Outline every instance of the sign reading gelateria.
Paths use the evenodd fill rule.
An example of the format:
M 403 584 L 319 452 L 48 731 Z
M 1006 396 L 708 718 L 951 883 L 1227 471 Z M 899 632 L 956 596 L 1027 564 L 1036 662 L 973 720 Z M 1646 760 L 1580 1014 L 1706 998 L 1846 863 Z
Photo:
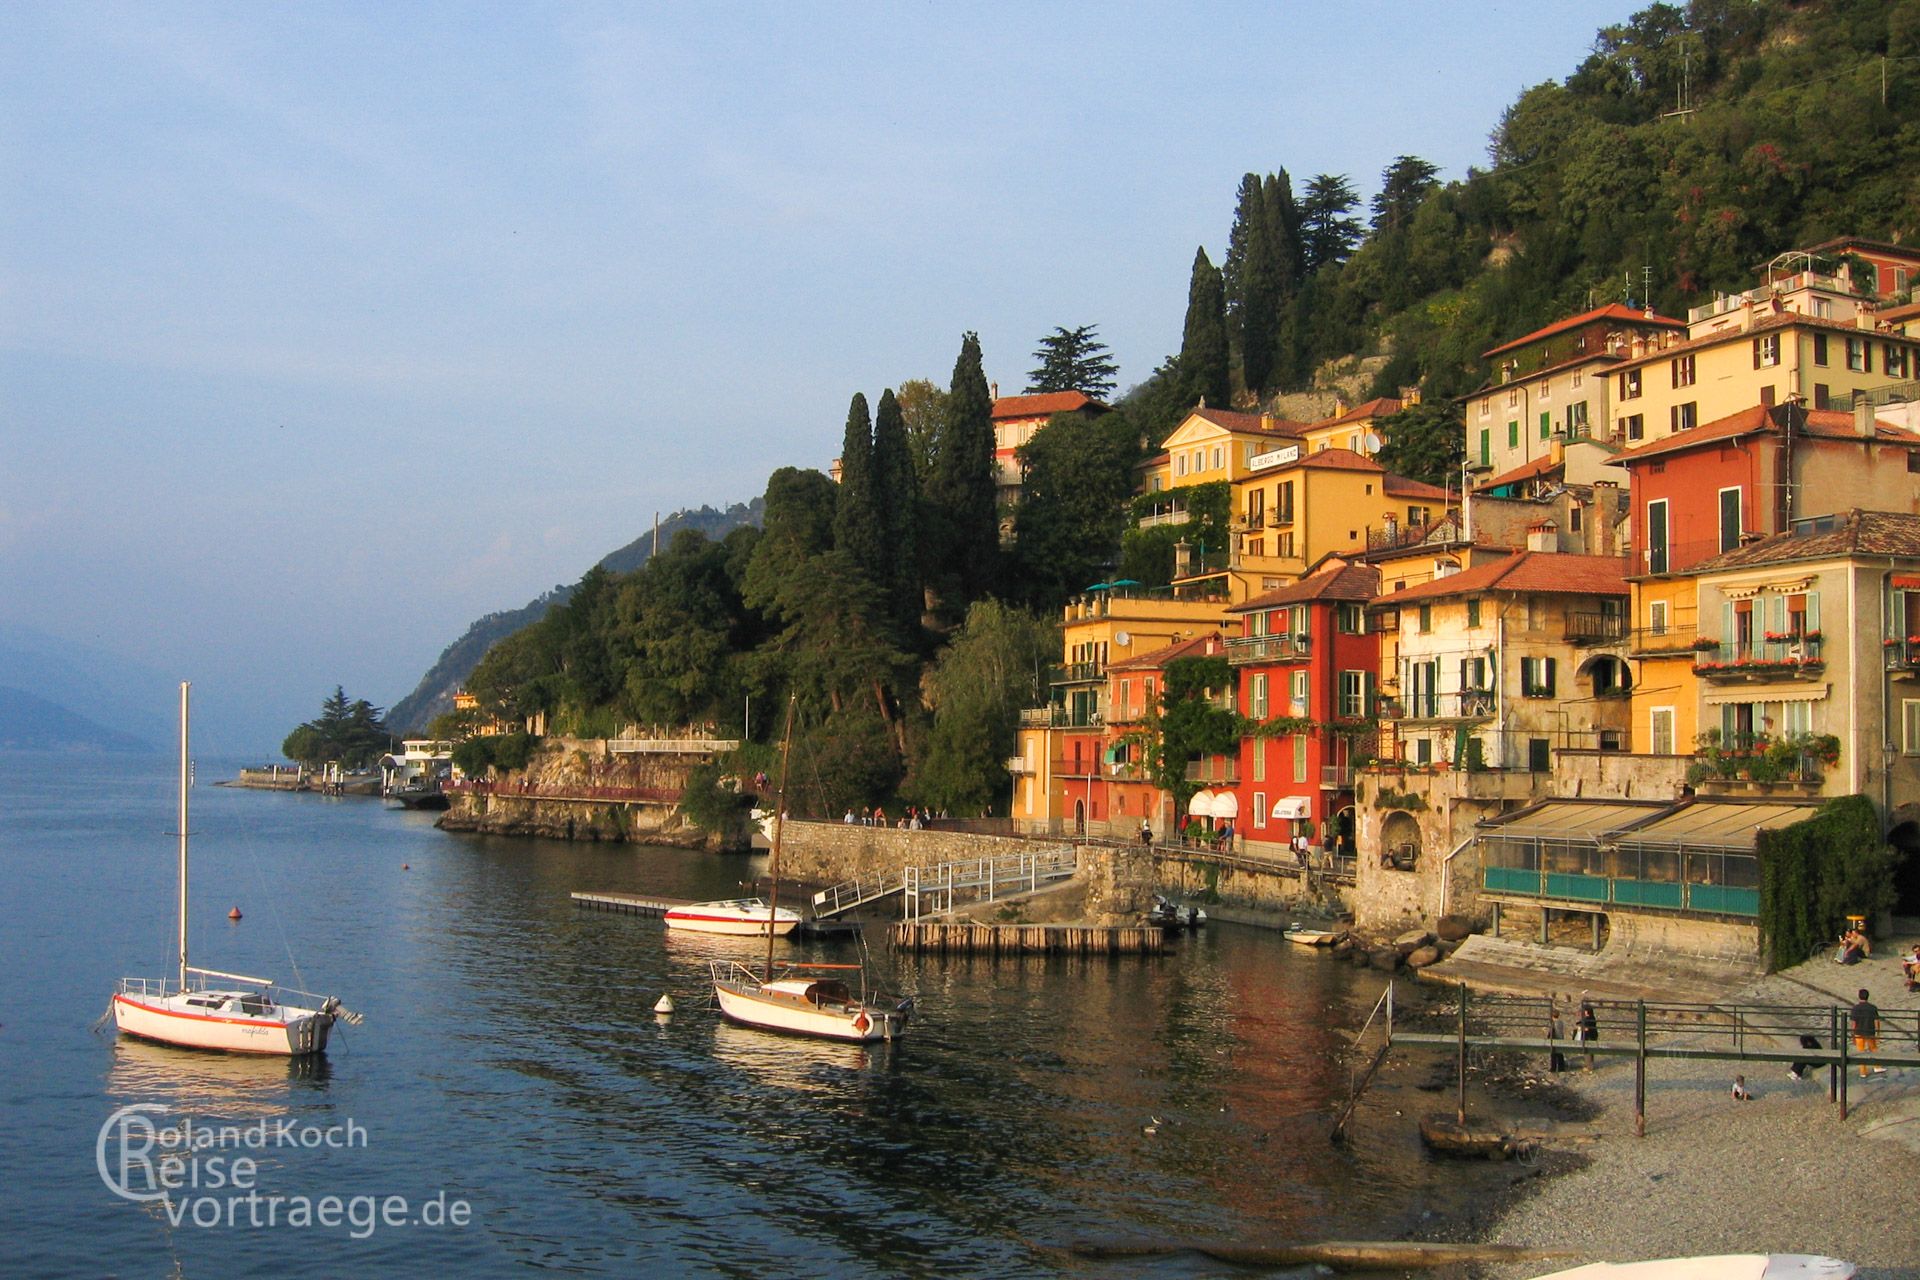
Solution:
M 1300 455 L 1300 446 L 1296 444 L 1252 456 L 1248 462 L 1248 469 L 1255 471 L 1282 465 L 1296 461 Z

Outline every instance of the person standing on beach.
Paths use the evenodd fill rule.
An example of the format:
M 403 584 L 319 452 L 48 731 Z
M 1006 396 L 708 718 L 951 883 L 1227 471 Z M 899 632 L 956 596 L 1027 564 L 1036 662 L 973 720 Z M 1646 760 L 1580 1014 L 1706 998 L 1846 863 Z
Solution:
M 1597 1017 L 1591 1002 L 1582 1000 L 1575 1024 L 1575 1037 L 1586 1049 L 1586 1067 L 1589 1071 L 1593 1069 L 1594 1062 L 1591 1045 L 1598 1040 Z
M 1858 1001 L 1849 1012 L 1855 1050 L 1865 1053 L 1877 1052 L 1879 1009 L 1870 1001 L 1868 988 L 1860 988 L 1858 992 Z M 1863 1063 L 1860 1068 L 1860 1075 L 1864 1078 L 1871 1074 L 1884 1073 L 1884 1067 L 1869 1067 Z
M 1564 1056 L 1557 1043 L 1564 1038 L 1564 1026 L 1557 1004 L 1550 1009 L 1548 1038 L 1550 1042 L 1549 1070 L 1552 1074 L 1567 1070 Z

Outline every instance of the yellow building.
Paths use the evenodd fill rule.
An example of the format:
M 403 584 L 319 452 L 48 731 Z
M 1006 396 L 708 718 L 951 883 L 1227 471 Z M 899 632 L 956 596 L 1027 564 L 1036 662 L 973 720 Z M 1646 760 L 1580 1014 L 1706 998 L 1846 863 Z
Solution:
M 1309 452 L 1336 448 L 1349 450 L 1369 456 L 1378 452 L 1385 435 L 1380 421 L 1420 402 L 1418 389 L 1408 389 L 1403 398 L 1380 397 L 1349 408 L 1340 403 L 1331 417 L 1308 424 L 1301 429 L 1300 436 Z
M 1698 722 L 1699 684 L 1694 669 L 1700 635 L 1697 612 L 1697 580 L 1690 575 L 1632 579 L 1632 633 L 1627 656 L 1639 666 L 1632 692 L 1631 752 L 1641 755 L 1690 755 L 1701 727 Z
M 1232 481 L 1247 474 L 1254 458 L 1282 445 L 1298 442 L 1307 425 L 1263 415 L 1202 407 L 1191 412 L 1163 441 L 1163 453 L 1149 459 L 1143 466 L 1142 491 L 1152 493 L 1217 481 Z

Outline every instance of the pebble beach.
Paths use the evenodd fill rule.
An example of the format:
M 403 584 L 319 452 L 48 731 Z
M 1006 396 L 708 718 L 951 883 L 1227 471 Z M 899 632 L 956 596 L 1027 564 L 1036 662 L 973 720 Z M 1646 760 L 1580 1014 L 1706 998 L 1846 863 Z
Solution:
M 1523 1183 L 1482 1237 L 1492 1242 L 1569 1250 L 1573 1255 L 1558 1266 L 1733 1253 L 1807 1253 L 1832 1255 L 1857 1265 L 1862 1280 L 1920 1280 L 1920 1068 L 1895 1069 L 1850 1083 L 1848 1120 L 1828 1098 L 1824 1068 L 1805 1081 L 1791 1080 L 1784 1065 L 1755 1063 L 1745 1073 L 1752 1101 L 1732 1098 L 1735 1063 L 1656 1060 L 1648 1068 L 1647 1133 L 1634 1138 L 1633 1063 L 1626 1059 L 1601 1059 L 1590 1073 L 1576 1059 L 1561 1081 L 1597 1108 L 1597 1141 L 1543 1159 L 1566 1170 Z M 1920 1008 L 1920 996 L 1905 992 L 1894 945 L 1887 945 L 1870 961 L 1842 968 L 1824 957 L 1760 980 L 1733 997 L 1738 1003 L 1850 1005 L 1864 986 L 1883 1012 L 1911 1020 Z M 1482 1274 L 1500 1280 L 1538 1276 L 1549 1267 L 1490 1267 Z

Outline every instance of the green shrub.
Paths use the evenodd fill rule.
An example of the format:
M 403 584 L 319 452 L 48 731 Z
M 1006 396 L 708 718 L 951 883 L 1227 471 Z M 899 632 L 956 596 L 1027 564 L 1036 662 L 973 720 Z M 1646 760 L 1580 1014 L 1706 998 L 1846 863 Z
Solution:
M 1806 819 L 1786 827 L 1758 832 L 1756 843 L 1761 873 L 1759 922 L 1763 950 L 1771 969 L 1788 968 L 1821 951 L 1837 936 L 1848 914 L 1876 915 L 1892 906 L 1895 898 L 1894 872 L 1899 856 L 1882 838 L 1878 814 L 1869 799 L 1855 795 L 1833 798 Z

